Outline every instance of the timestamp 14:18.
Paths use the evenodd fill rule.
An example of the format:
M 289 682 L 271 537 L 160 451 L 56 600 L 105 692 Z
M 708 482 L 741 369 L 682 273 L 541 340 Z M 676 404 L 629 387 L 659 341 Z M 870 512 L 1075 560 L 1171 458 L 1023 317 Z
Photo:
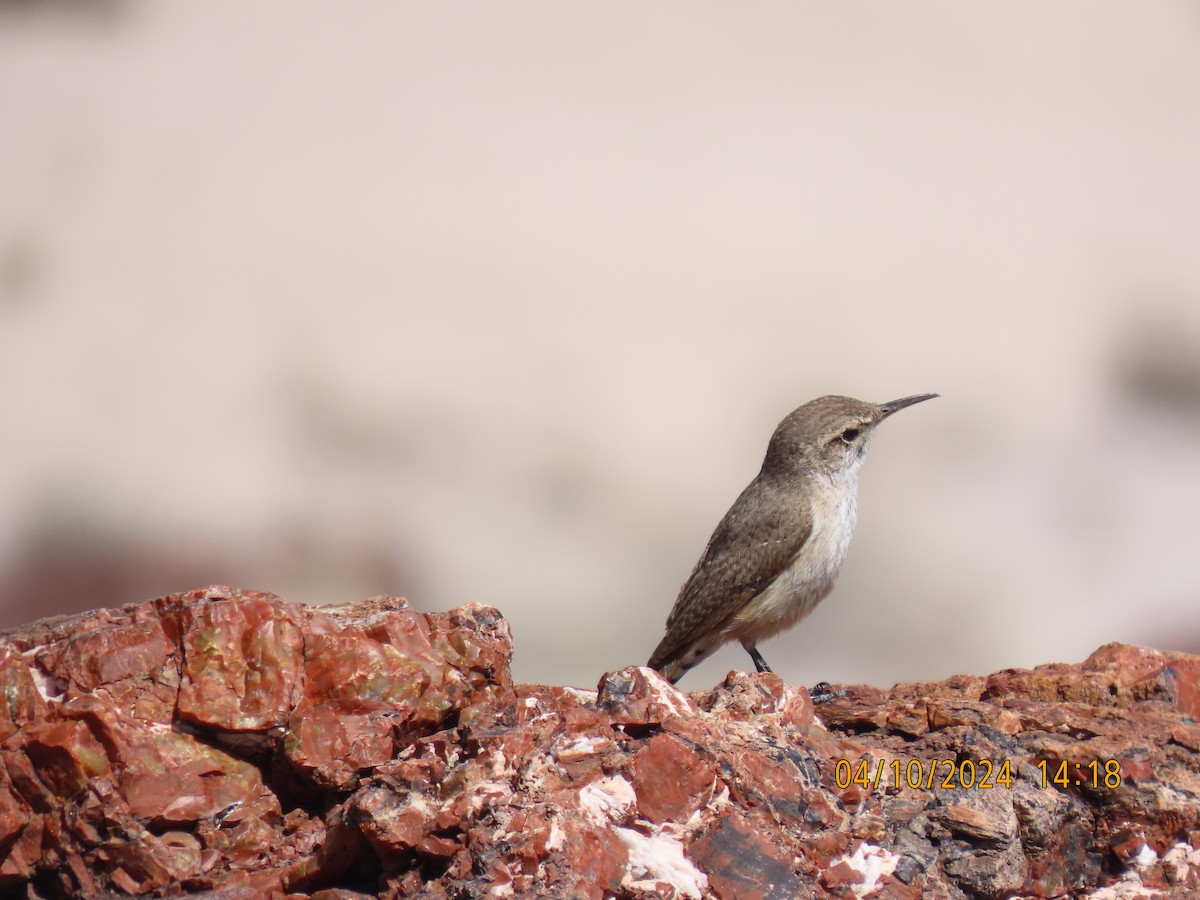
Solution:
M 1117 789 L 1122 783 L 1120 761 L 1113 759 L 1103 761 L 1093 760 L 1085 764 L 1068 762 L 1064 760 L 1055 765 L 1052 761 L 1041 760 L 1035 765 L 1041 774 L 1041 785 L 1043 789 L 1053 784 L 1063 788 L 1089 784 L 1094 789 L 1104 788 Z

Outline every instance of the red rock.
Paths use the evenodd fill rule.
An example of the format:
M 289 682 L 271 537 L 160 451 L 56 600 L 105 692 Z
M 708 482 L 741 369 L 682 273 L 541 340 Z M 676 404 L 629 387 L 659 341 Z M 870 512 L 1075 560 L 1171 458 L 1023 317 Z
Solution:
M 200 865 L 200 845 L 193 836 L 180 832 L 171 832 L 158 836 L 146 833 L 129 842 L 107 843 L 96 851 L 96 856 L 108 879 L 119 889 L 127 893 L 141 893 L 184 880 L 197 873 Z
M 29 667 L 16 646 L 9 644 L 0 644 L 0 740 L 7 738 L 21 728 L 44 717 L 47 712 L 46 704 L 37 688 Z
M 786 709 L 793 714 L 794 724 L 808 725 L 811 721 L 812 702 L 804 688 L 790 688 L 776 675 L 769 673 L 765 675 L 753 675 L 735 670 L 728 673 L 724 681 L 715 688 L 704 695 L 699 706 L 706 711 L 726 713 L 729 717 L 747 720 L 755 716 L 781 713 Z M 807 711 L 808 715 L 795 715 L 797 709 Z
M 971 802 L 946 803 L 938 810 L 937 817 L 951 832 L 973 840 L 996 843 L 1011 841 L 1016 835 L 1018 823 L 1009 796 L 1002 794 L 978 792 L 964 795 L 963 799 Z
M 508 678 L 507 629 L 500 617 L 475 607 L 447 616 L 419 617 L 398 600 L 384 598 L 320 615 L 265 594 L 212 587 L 137 606 L 56 619 L 9 631 L 0 639 L 0 681 L 6 701 L 0 705 L 0 852 L 0 887 L 19 883 L 41 869 L 67 893 L 94 894 L 103 890 L 143 891 L 198 878 L 221 890 L 279 891 L 285 877 L 299 882 L 335 876 L 343 864 L 328 856 L 329 846 L 351 848 L 345 855 L 353 865 L 361 835 L 346 843 L 343 830 L 321 843 L 328 830 L 319 820 L 282 816 L 276 794 L 263 783 L 268 770 L 278 789 L 306 790 L 283 763 L 282 728 L 302 706 L 306 678 L 316 696 L 337 702 L 326 733 L 304 718 L 301 737 L 326 744 L 356 713 L 370 720 L 366 732 L 387 746 L 381 753 L 353 741 L 339 766 L 388 761 L 394 756 L 397 725 L 406 715 L 419 721 L 402 726 L 427 732 L 473 700 L 500 697 Z M 423 839 L 426 853 L 447 854 L 454 840 L 435 833 Z M 459 670 L 446 663 L 430 635 L 443 642 L 458 663 L 481 665 L 486 671 Z M 265 855 L 293 862 L 276 871 L 257 871 Z M 331 781 L 319 762 L 311 768 L 319 781 Z M 143 821 L 165 831 L 147 835 Z M 344 668 L 347 658 L 358 661 L 353 673 Z M 469 631 L 482 629 L 476 646 Z M 357 784 L 357 771 L 341 783 Z
M 480 609 L 450 616 L 447 625 L 418 626 L 403 601 L 376 597 L 364 611 L 336 611 L 313 616 L 305 645 L 304 694 L 290 715 L 286 751 L 293 764 L 309 770 L 323 783 L 344 789 L 354 786 L 358 771 L 383 764 L 393 757 L 398 739 L 406 740 L 435 729 L 452 710 L 486 698 L 502 696 L 510 684 L 506 670 L 510 653 L 504 646 L 501 622 Z M 487 654 L 475 646 L 462 630 L 479 619 L 484 630 Z M 500 680 L 455 668 L 450 659 L 461 665 L 481 665 Z M 440 657 L 435 645 L 449 655 Z
M 301 630 L 302 616 L 272 595 L 236 595 L 228 597 L 208 596 L 208 601 L 181 606 L 178 617 L 179 641 L 182 658 L 182 677 L 177 704 L 178 715 L 202 727 L 230 730 L 259 730 L 285 724 L 301 681 L 305 639 Z
M 643 667 L 631 667 L 604 675 L 598 686 L 596 705 L 612 724 L 651 725 L 661 724 L 675 718 L 686 718 L 695 714 L 695 707 L 685 695 L 653 670 Z
M 639 813 L 650 822 L 663 822 L 673 820 L 686 821 L 703 793 L 711 791 L 715 784 L 715 769 L 694 751 L 676 737 L 665 734 L 654 737 L 635 755 L 632 766 L 632 782 L 636 793 Z
M 33 724 L 22 730 L 25 752 L 33 766 L 37 778 L 61 799 L 69 799 L 84 790 L 92 779 L 111 776 L 111 769 L 105 749 L 82 722 L 75 721 L 59 721 Z
M 430 834 L 423 839 L 417 847 L 418 852 L 427 856 L 448 858 L 456 855 L 462 848 L 462 843 L 458 838 L 437 834 Z
M 434 811 L 432 804 L 423 796 L 395 790 L 380 779 L 368 784 L 354 795 L 352 808 L 356 822 L 365 835 L 380 852 L 387 853 L 416 848 L 425 837 L 432 823 Z
M 324 609 L 296 606 L 271 595 L 217 587 L 134 606 L 44 621 L 0 635 L 0 892 L 92 896 L 110 893 L 209 891 L 221 896 L 423 897 L 763 897 L 1078 896 L 1121 881 L 1162 897 L 1191 897 L 1200 889 L 1200 728 L 1196 724 L 1200 659 L 1110 644 L 1078 666 L 1060 664 L 892 688 L 847 687 L 815 710 L 807 692 L 772 675 L 733 673 L 712 690 L 686 695 L 647 668 L 626 668 L 602 677 L 598 691 L 510 683 L 511 638 L 500 614 L 475 604 L 446 614 L 419 614 L 395 597 Z M 957 783 L 1004 763 L 1009 782 L 985 788 Z M 920 767 L 921 784 L 894 783 L 892 765 Z
M 572 890 L 587 888 L 614 894 L 619 888 L 626 871 L 626 852 L 616 835 L 607 827 L 584 821 L 567 821 L 563 827 L 565 843 L 562 850 L 563 881 L 570 885 Z
M 0 847 L 6 846 L 29 824 L 30 814 L 29 807 L 16 796 L 6 769 L 0 769 Z
M 816 834 L 808 843 L 813 852 L 830 859 L 835 856 L 845 853 L 850 843 L 850 837 L 843 832 L 833 831 L 828 831 Z
M 857 885 L 863 882 L 863 874 L 852 867 L 848 863 L 843 861 L 822 872 L 820 882 L 827 888 L 842 888 L 852 885 Z
M 926 708 L 926 721 L 930 730 L 938 730 L 954 726 L 977 726 L 985 724 L 985 712 L 977 703 L 963 702 L 945 702 L 941 703 L 929 703 Z
M 73 685 L 86 692 L 103 685 L 129 678 L 151 677 L 164 665 L 171 650 L 159 621 L 144 615 L 90 632 L 75 636 L 57 648 L 61 655 L 53 661 L 44 657 L 38 661 L 53 671 L 65 674 Z
M 28 882 L 36 873 L 38 865 L 43 859 L 44 816 L 39 814 L 28 817 L 14 829 L 11 824 L 8 831 L 16 833 L 16 839 L 4 841 L 5 855 L 0 862 L 0 886 L 11 887 Z
M 930 729 L 930 718 L 927 704 L 901 701 L 888 714 L 884 724 L 889 730 L 917 737 L 927 734 Z
M 887 702 L 889 698 L 879 689 L 863 685 L 838 686 L 833 699 L 821 705 L 818 717 L 827 727 L 847 731 L 859 729 L 876 730 L 885 727 L 894 710 Z M 922 722 L 921 733 L 928 730 Z M 902 708 L 907 712 L 909 704 L 905 703 Z M 924 701 L 920 707 L 924 718 Z

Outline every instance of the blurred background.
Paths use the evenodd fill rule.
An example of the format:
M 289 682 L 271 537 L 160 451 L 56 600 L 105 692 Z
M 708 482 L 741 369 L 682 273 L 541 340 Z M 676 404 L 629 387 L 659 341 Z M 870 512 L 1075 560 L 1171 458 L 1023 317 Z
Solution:
M 500 607 L 515 631 L 517 679 L 593 686 L 604 671 L 644 661 L 661 636 L 667 611 L 717 522 L 758 468 L 774 425 L 802 401 L 835 392 L 878 402 L 929 390 L 943 396 L 892 418 L 875 437 L 859 495 L 859 528 L 836 591 L 803 626 L 763 645 L 764 655 L 788 681 L 891 682 L 1079 659 L 1109 640 L 1200 652 L 1200 9 L 1193 3 L 1060 2 L 1017 10 L 1005 3 L 362 3 L 349 10 L 303 0 L 284 3 L 4 0 L 0 11 L 0 626 L 222 582 L 318 604 L 396 593 L 427 612 L 476 601 Z M 750 661 L 735 644 L 686 676 L 683 688 L 703 688 Z

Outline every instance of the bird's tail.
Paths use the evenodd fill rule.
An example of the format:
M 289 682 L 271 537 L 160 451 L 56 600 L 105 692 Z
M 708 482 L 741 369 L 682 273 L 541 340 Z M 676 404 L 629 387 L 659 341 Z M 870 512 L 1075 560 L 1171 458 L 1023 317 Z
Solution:
M 670 683 L 675 684 L 690 667 L 684 665 L 678 653 L 664 652 L 657 649 L 648 662 L 647 666 L 656 670 Z
M 681 645 L 678 635 L 672 635 L 669 630 L 651 656 L 647 664 L 651 668 L 655 669 L 672 684 L 676 683 L 686 672 L 712 654 L 721 643 L 704 634 L 698 639 L 685 640 Z

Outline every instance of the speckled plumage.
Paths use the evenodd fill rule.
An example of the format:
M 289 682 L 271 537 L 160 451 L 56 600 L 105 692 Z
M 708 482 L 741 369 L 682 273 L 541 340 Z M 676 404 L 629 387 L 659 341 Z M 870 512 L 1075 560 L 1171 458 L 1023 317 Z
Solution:
M 716 528 L 668 616 L 666 634 L 647 663 L 673 682 L 729 640 L 740 640 L 760 670 L 769 670 L 757 649 L 757 643 L 799 622 L 831 591 L 855 527 L 857 484 L 872 429 L 896 410 L 937 395 L 920 395 L 878 405 L 839 396 L 823 397 L 801 406 L 782 421 L 772 436 L 760 473 L 742 492 Z

